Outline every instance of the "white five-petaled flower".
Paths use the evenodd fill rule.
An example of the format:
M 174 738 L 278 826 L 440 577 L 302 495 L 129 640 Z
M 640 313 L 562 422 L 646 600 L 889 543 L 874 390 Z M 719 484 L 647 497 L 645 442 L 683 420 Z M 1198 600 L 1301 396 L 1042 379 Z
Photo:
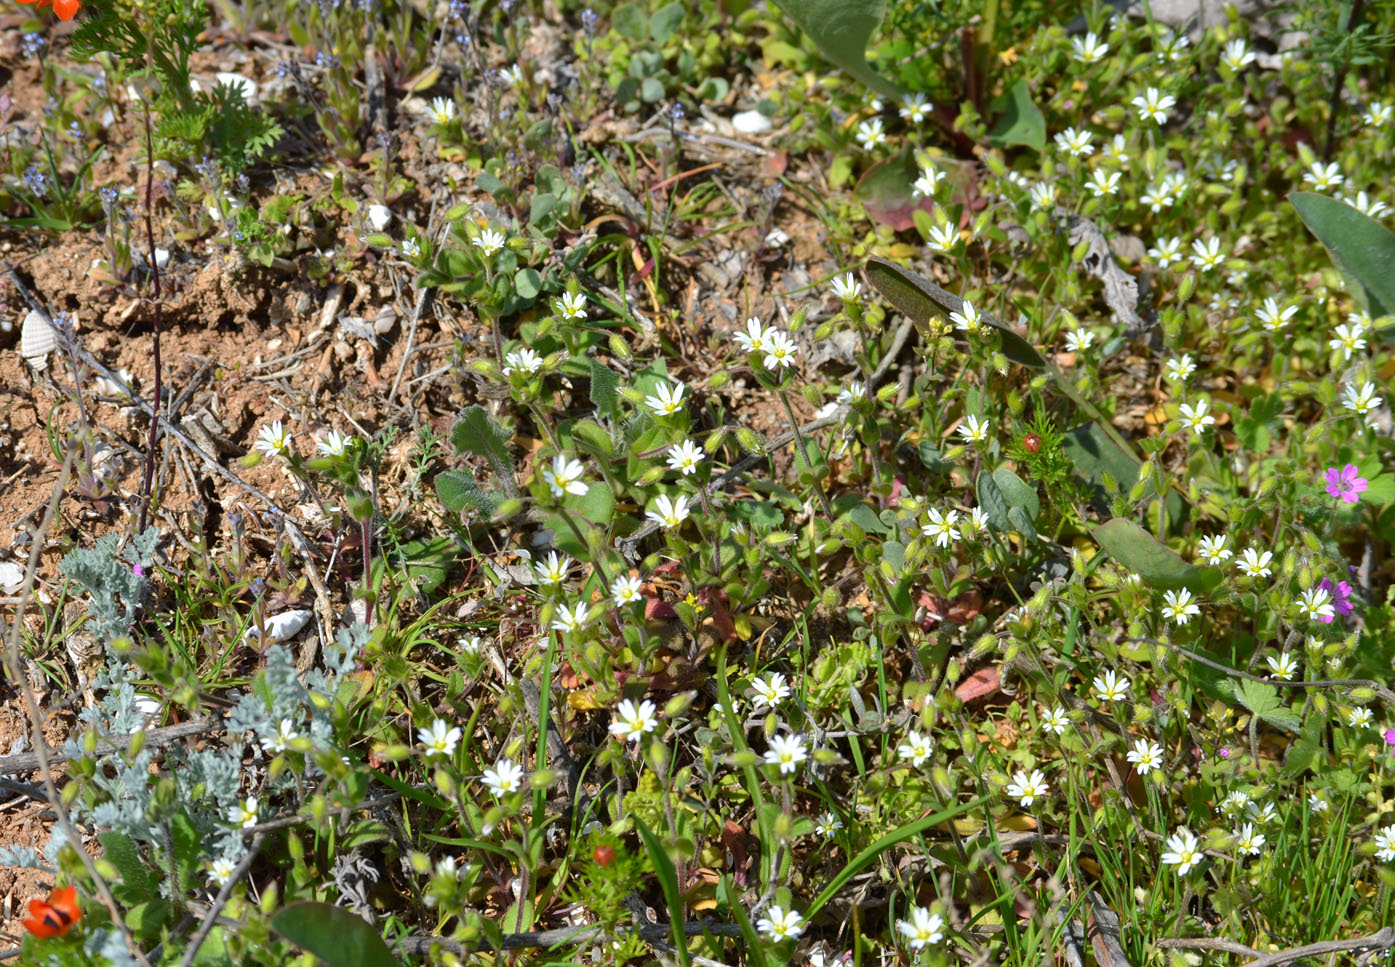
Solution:
M 1148 775 L 1153 769 L 1162 769 L 1164 751 L 1160 745 L 1150 740 L 1141 738 L 1135 741 L 1133 748 L 1127 754 L 1127 759 L 1130 763 L 1134 764 L 1141 775 Z
M 682 410 L 685 385 L 680 381 L 676 381 L 671 387 L 662 381 L 656 385 L 654 394 L 645 398 L 646 405 L 657 415 L 661 416 L 672 415 Z
M 292 438 L 292 434 L 285 429 L 282 421 L 278 420 L 260 429 L 255 447 L 268 454 L 278 453 L 283 454 L 289 454 Z
M 1093 680 L 1093 690 L 1102 701 L 1122 701 L 1129 696 L 1130 680 L 1125 676 L 1119 676 L 1112 670 L 1107 670 Z
M 985 511 L 980 507 L 974 507 L 961 526 L 961 533 L 966 539 L 974 535 L 984 533 L 989 526 L 989 519 Z
M 855 278 L 851 272 L 846 274 L 834 276 L 830 282 L 830 286 L 835 296 L 843 302 L 853 302 L 860 296 L 862 289 L 861 284 Z
M 316 448 L 323 455 L 327 457 L 338 457 L 344 455 L 355 438 L 351 435 L 346 435 L 337 430 L 332 429 L 316 440 Z
M 1298 661 L 1292 656 L 1285 652 L 1276 658 L 1272 656 L 1266 656 L 1266 662 L 1275 678 L 1285 681 L 1291 680 L 1298 668 Z
M 524 775 L 524 771 L 521 765 L 514 763 L 510 758 L 502 758 L 497 761 L 492 769 L 487 769 L 483 772 L 482 779 L 484 785 L 496 798 L 500 798 L 509 793 L 517 791 L 521 788 Z
M 1221 63 L 1234 71 L 1238 71 L 1255 61 L 1255 54 L 1249 50 L 1243 39 L 1237 38 L 1230 41 L 1225 45 L 1221 58 Z
M 1223 263 L 1228 256 L 1221 251 L 1219 239 L 1213 236 L 1204 241 L 1200 238 L 1194 239 L 1191 246 L 1193 254 L 1191 258 L 1192 264 L 1203 272 L 1207 272 Z
M 969 334 L 976 334 L 982 332 L 984 327 L 982 316 L 971 301 L 963 299 L 959 310 L 950 313 L 948 318 L 962 331 Z
M 1344 408 L 1361 416 L 1366 417 L 1383 403 L 1382 397 L 1376 395 L 1374 383 L 1365 380 L 1358 390 L 1355 383 L 1347 383 L 1344 388 L 1342 404 Z
M 1181 247 L 1182 243 L 1179 237 L 1165 237 L 1159 239 L 1153 248 L 1149 249 L 1147 254 L 1163 268 L 1167 267 L 1182 260 Z
M 288 750 L 292 741 L 299 737 L 294 727 L 294 723 L 288 718 L 282 718 L 279 723 L 277 730 L 272 736 L 262 739 L 261 744 L 264 750 L 274 755 Z
M 1186 829 L 1178 829 L 1166 842 L 1167 850 L 1161 855 L 1161 860 L 1164 864 L 1177 866 L 1179 875 L 1184 876 L 1202 862 L 1203 857 L 1197 837 Z
M 1321 587 L 1313 587 L 1301 592 L 1299 604 L 1300 609 L 1310 620 L 1332 619 L 1335 615 L 1335 609 L 1328 590 Z
M 567 572 L 573 562 L 567 555 L 560 555 L 555 551 L 551 551 L 545 560 L 538 563 L 533 567 L 540 583 L 554 586 L 559 585 L 565 580 Z
M 799 735 L 777 736 L 772 737 L 769 742 L 769 747 L 764 757 L 764 762 L 769 765 L 777 765 L 781 774 L 792 774 L 797 771 L 799 764 L 808 758 L 808 752 Z
M 554 301 L 554 309 L 565 319 L 573 320 L 587 318 L 586 306 L 587 302 L 586 296 L 579 292 L 568 291 L 563 293 L 560 299 Z
M 1066 334 L 1066 349 L 1071 352 L 1080 352 L 1090 348 L 1094 343 L 1095 335 L 1092 331 L 1083 327 L 1076 327 Z
M 611 734 L 623 740 L 637 742 L 646 734 L 658 727 L 657 710 L 653 703 L 645 699 L 638 705 L 627 699 L 620 702 L 616 710 L 615 717 L 609 727 Z
M 1374 836 L 1376 848 L 1375 856 L 1382 861 L 1389 862 L 1395 859 L 1395 823 L 1381 828 Z
M 637 577 L 632 575 L 618 575 L 612 583 L 610 591 L 612 600 L 617 607 L 622 607 L 641 600 L 642 581 Z
M 919 731 L 912 730 L 907 735 L 905 740 L 898 748 L 898 755 L 901 760 L 910 761 L 913 767 L 919 767 L 933 754 L 933 743 L 928 735 L 922 735 Z
M 929 521 L 922 526 L 922 533 L 928 537 L 932 537 L 938 547 L 948 547 L 954 540 L 957 535 L 956 528 L 959 518 L 958 512 L 951 509 L 943 514 L 936 508 L 931 508 L 928 512 Z
M 787 910 L 777 905 L 767 907 L 764 916 L 757 920 L 757 929 L 774 942 L 796 938 L 803 933 L 803 917 L 792 909 Z
M 1303 182 L 1319 191 L 1325 191 L 1343 184 L 1345 179 L 1338 164 L 1334 162 L 1324 164 L 1319 161 L 1314 161 L 1303 177 Z
M 1035 208 L 1047 210 L 1052 209 L 1058 200 L 1058 190 L 1054 182 L 1037 182 L 1029 190 L 1029 198 Z
M 836 831 L 843 828 L 843 824 L 832 811 L 825 811 L 819 815 L 815 821 L 815 832 L 825 838 L 831 838 Z
M 915 950 L 920 950 L 930 945 L 939 943 L 943 940 L 945 923 L 942 915 L 930 913 L 927 908 L 912 905 L 909 920 L 898 920 L 896 923 L 897 931 L 907 938 L 908 946 Z
M 553 496 L 559 498 L 569 494 L 580 496 L 587 494 L 589 487 L 581 479 L 584 473 L 584 467 L 581 463 L 562 454 L 553 457 L 552 465 L 543 469 L 543 477 L 550 489 Z
M 512 351 L 506 354 L 502 372 L 506 377 L 515 372 L 530 375 L 538 371 L 543 365 L 544 359 L 530 348 L 525 347 L 516 351 Z
M 765 708 L 775 709 L 784 699 L 789 697 L 791 691 L 783 674 L 775 671 L 765 678 L 757 678 L 752 681 L 751 687 L 754 694 L 754 707 L 758 710 Z
M 1044 729 L 1058 736 L 1062 735 L 1069 726 L 1069 720 L 1065 709 L 1059 706 L 1050 709 L 1042 708 L 1042 725 Z
M 775 372 L 794 365 L 798 348 L 787 333 L 773 328 L 767 331 L 767 338 L 764 351 L 763 362 L 766 369 Z
M 466 635 L 457 639 L 457 645 L 461 654 L 471 656 L 478 656 L 484 644 L 478 635 Z
M 1054 136 L 1054 141 L 1057 147 L 1073 156 L 1082 157 L 1091 155 L 1094 150 L 1089 131 L 1070 127 Z
M 241 828 L 249 828 L 256 825 L 259 821 L 259 814 L 260 806 L 258 800 L 253 797 L 248 797 L 241 803 L 229 809 L 228 818 L 233 824 Z
M 1252 823 L 1245 823 L 1237 830 L 1235 848 L 1237 853 L 1241 855 L 1258 855 L 1266 840 L 1265 835 L 1261 832 L 1257 832 Z
M 1102 60 L 1109 50 L 1109 44 L 1102 41 L 1095 32 L 1089 31 L 1083 37 L 1075 37 L 1071 38 L 1074 59 L 1080 63 L 1088 65 Z
M 1199 436 L 1207 426 L 1215 424 L 1216 418 L 1208 412 L 1209 403 L 1206 398 L 1202 396 L 1195 405 L 1185 403 L 1180 406 L 1182 427 L 1191 429 L 1194 435 Z
M 1017 772 L 1006 788 L 1006 793 L 1011 797 L 1017 799 L 1023 807 L 1031 807 L 1038 798 L 1045 798 L 1049 793 L 1049 786 L 1041 770 L 1033 770 L 1030 775 L 1023 771 Z
M 836 401 L 839 405 L 849 405 L 866 400 L 866 385 L 859 381 L 852 381 L 839 392 Z
M 668 495 L 661 494 L 655 500 L 654 509 L 647 512 L 646 517 L 657 522 L 665 529 L 671 529 L 679 527 L 689 516 L 689 499 L 685 496 L 679 496 L 675 499 L 671 499 Z
M 1200 615 L 1200 608 L 1193 602 L 1190 590 L 1184 588 L 1176 590 L 1169 590 L 1164 593 L 1165 604 L 1162 609 L 1162 615 L 1180 626 L 1187 624 L 1192 616 Z
M 1127 142 L 1123 134 L 1117 134 L 1103 146 L 1101 153 L 1101 158 L 1119 165 L 1125 165 L 1129 160 L 1129 155 L 1127 149 Z
M 1168 119 L 1168 111 L 1176 104 L 1176 100 L 1171 94 L 1164 94 L 1152 86 L 1146 88 L 1142 94 L 1134 97 L 1130 103 L 1137 109 L 1140 121 L 1151 121 L 1159 125 L 1165 125 Z
M 1373 101 L 1368 106 L 1362 117 L 1363 123 L 1369 126 L 1381 127 L 1389 123 L 1395 115 L 1395 106 L 1378 101 Z
M 1308 798 L 1308 804 L 1310 809 L 1315 813 L 1319 814 L 1326 813 L 1330 808 L 1330 804 L 1327 800 L 1317 793 L 1311 793 Z M 1395 827 L 1390 828 L 1395 829 Z
M 518 64 L 512 64 L 499 69 L 499 76 L 505 85 L 511 88 L 515 88 L 521 85 L 523 78 L 522 66 Z
M 453 100 L 445 97 L 435 97 L 430 103 L 430 110 L 434 121 L 439 125 L 448 125 L 456 116 L 456 106 Z
M 932 226 L 927 234 L 927 246 L 934 251 L 944 254 L 952 252 L 957 246 L 961 239 L 959 232 L 951 223 L 941 221 Z
M 587 602 L 578 602 L 574 606 L 558 605 L 557 616 L 553 621 L 551 627 L 560 632 L 575 632 L 583 628 L 590 615 L 590 610 Z
M 224 856 L 216 859 L 210 864 L 209 880 L 212 885 L 223 888 L 236 872 L 236 864 L 228 857 Z
M 1262 324 L 1268 331 L 1277 333 L 1286 328 L 1289 321 L 1298 311 L 1298 307 L 1294 305 L 1288 305 L 1281 307 L 1273 297 L 1267 297 L 1260 308 L 1256 312 L 1256 316 Z
M 902 105 L 899 109 L 900 116 L 909 123 L 913 125 L 919 125 L 934 107 L 924 95 L 918 92 L 914 92 L 907 95 L 903 100 Z
M 1372 218 L 1380 218 L 1390 211 L 1390 207 L 1384 201 L 1369 197 L 1365 191 L 1358 191 L 1354 197 L 1338 195 L 1340 200 L 1362 213 Z
M 1228 536 L 1223 534 L 1203 536 L 1198 542 L 1198 557 L 1210 565 L 1219 565 L 1232 556 L 1232 552 L 1226 547 Z
M 1373 720 L 1373 713 L 1369 708 L 1362 706 L 1357 706 L 1348 711 L 1348 725 L 1353 728 L 1365 728 L 1370 726 Z
M 1334 328 L 1334 336 L 1328 341 L 1329 349 L 1342 351 L 1344 360 L 1350 360 L 1354 353 L 1365 349 L 1366 345 L 1364 330 L 1354 324 L 1340 324 Z
M 863 148 L 870 151 L 881 145 L 885 144 L 887 139 L 880 118 L 872 118 L 859 122 L 856 132 L 856 139 Z
M 1261 577 L 1271 575 L 1271 570 L 1269 566 L 1273 559 L 1273 555 L 1270 551 L 1249 547 L 1242 552 L 1236 564 L 1243 574 L 1250 577 Z
M 1221 802 L 1218 807 L 1218 811 L 1227 818 L 1233 818 L 1241 814 L 1251 803 L 1251 797 L 1245 792 L 1238 789 L 1229 793 Z
M 504 245 L 506 240 L 504 235 L 492 228 L 483 230 L 473 238 L 473 244 L 480 249 L 484 256 L 489 257 L 498 252 Z
M 1267 802 L 1262 804 L 1251 802 L 1246 804 L 1246 812 L 1253 821 L 1262 825 L 1274 822 L 1278 819 L 1277 811 L 1273 802 Z
M 934 195 L 939 185 L 945 177 L 937 168 L 925 161 L 919 171 L 918 176 L 912 186 L 912 193 L 914 198 L 927 198 Z
M 764 353 L 770 330 L 763 326 L 758 317 L 748 317 L 745 330 L 734 332 L 733 337 L 745 352 L 752 353 Z
M 1119 171 L 1106 171 L 1100 168 L 1095 168 L 1086 184 L 1087 189 L 1096 197 L 1100 197 L 1117 194 L 1119 185 L 1122 175 Z
M 970 413 L 956 431 L 966 442 L 975 443 L 985 443 L 989 438 L 991 427 L 989 423 L 981 419 L 976 415 Z
M 668 466 L 686 476 L 694 473 L 705 458 L 704 452 L 690 439 L 686 439 L 669 449 L 667 459 Z
M 448 757 L 452 755 L 462 735 L 460 727 L 452 727 L 445 720 L 436 718 L 429 727 L 420 728 L 417 733 L 418 739 L 425 748 L 428 756 L 439 755 Z

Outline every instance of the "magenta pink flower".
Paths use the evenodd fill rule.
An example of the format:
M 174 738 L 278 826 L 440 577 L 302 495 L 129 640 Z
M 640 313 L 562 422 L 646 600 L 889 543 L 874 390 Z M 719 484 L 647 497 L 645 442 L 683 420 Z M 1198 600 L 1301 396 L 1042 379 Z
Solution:
M 1345 616 L 1350 615 L 1355 609 L 1350 599 L 1353 588 L 1347 581 L 1340 581 L 1334 584 L 1328 577 L 1319 582 L 1318 587 L 1327 590 L 1332 599 L 1333 606 L 1336 613 Z M 1333 617 L 1319 617 L 1319 621 L 1323 623 L 1332 623 Z
M 1327 485 L 1326 490 L 1329 495 L 1340 499 L 1347 504 L 1355 504 L 1359 499 L 1359 495 L 1368 489 L 1368 479 L 1359 476 L 1357 465 L 1347 463 L 1340 471 L 1334 466 L 1327 469 L 1324 476 Z

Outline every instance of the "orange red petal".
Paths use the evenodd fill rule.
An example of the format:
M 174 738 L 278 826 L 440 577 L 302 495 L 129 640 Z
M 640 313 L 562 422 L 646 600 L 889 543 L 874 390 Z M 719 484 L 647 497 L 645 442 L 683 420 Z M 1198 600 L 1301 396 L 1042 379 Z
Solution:
M 66 934 L 81 917 L 81 911 L 77 901 L 76 888 L 71 886 L 53 890 L 47 901 L 39 899 L 31 899 L 28 903 L 30 918 L 22 921 L 24 927 L 31 933 L 40 939 L 45 939 Z

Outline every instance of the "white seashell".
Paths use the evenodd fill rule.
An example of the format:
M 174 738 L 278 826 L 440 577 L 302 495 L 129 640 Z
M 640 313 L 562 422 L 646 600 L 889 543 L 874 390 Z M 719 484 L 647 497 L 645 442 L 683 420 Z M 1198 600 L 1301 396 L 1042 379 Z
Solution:
M 267 631 L 272 641 L 277 642 L 282 642 L 291 638 L 301 631 L 310 621 L 313 613 L 309 610 L 300 609 L 290 611 L 271 617 L 267 622 Z M 255 639 L 260 637 L 260 630 L 254 626 L 247 629 L 246 639 Z
M 759 111 L 755 110 L 750 110 L 737 113 L 731 120 L 733 127 L 739 132 L 747 134 L 757 134 L 769 131 L 773 126 L 771 120 Z
M 14 562 L 0 562 L 0 590 L 7 594 L 17 593 L 22 588 L 24 581 L 24 568 Z
M 258 84 L 253 80 L 237 73 L 225 72 L 217 72 L 214 77 L 219 84 L 241 89 L 244 102 L 251 104 L 256 100 L 258 92 Z
M 48 354 L 56 348 L 58 339 L 56 331 L 39 312 L 32 310 L 26 316 L 22 324 L 21 347 L 21 354 L 32 367 L 38 370 L 46 369 Z
M 391 212 L 385 205 L 375 204 L 369 206 L 367 210 L 367 220 L 370 227 L 375 231 L 383 231 L 389 223 L 391 218 Z

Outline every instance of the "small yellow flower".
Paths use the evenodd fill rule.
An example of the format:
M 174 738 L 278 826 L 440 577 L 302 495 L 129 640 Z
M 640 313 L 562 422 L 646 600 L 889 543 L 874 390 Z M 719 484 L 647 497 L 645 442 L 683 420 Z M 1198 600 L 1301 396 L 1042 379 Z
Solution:
M 695 592 L 691 592 L 684 598 L 684 603 L 695 610 L 699 607 L 699 600 L 697 595 Z
M 1014 46 L 1001 51 L 998 55 L 1001 62 L 1005 66 L 1010 66 L 1016 63 L 1019 58 L 1019 55 Z

